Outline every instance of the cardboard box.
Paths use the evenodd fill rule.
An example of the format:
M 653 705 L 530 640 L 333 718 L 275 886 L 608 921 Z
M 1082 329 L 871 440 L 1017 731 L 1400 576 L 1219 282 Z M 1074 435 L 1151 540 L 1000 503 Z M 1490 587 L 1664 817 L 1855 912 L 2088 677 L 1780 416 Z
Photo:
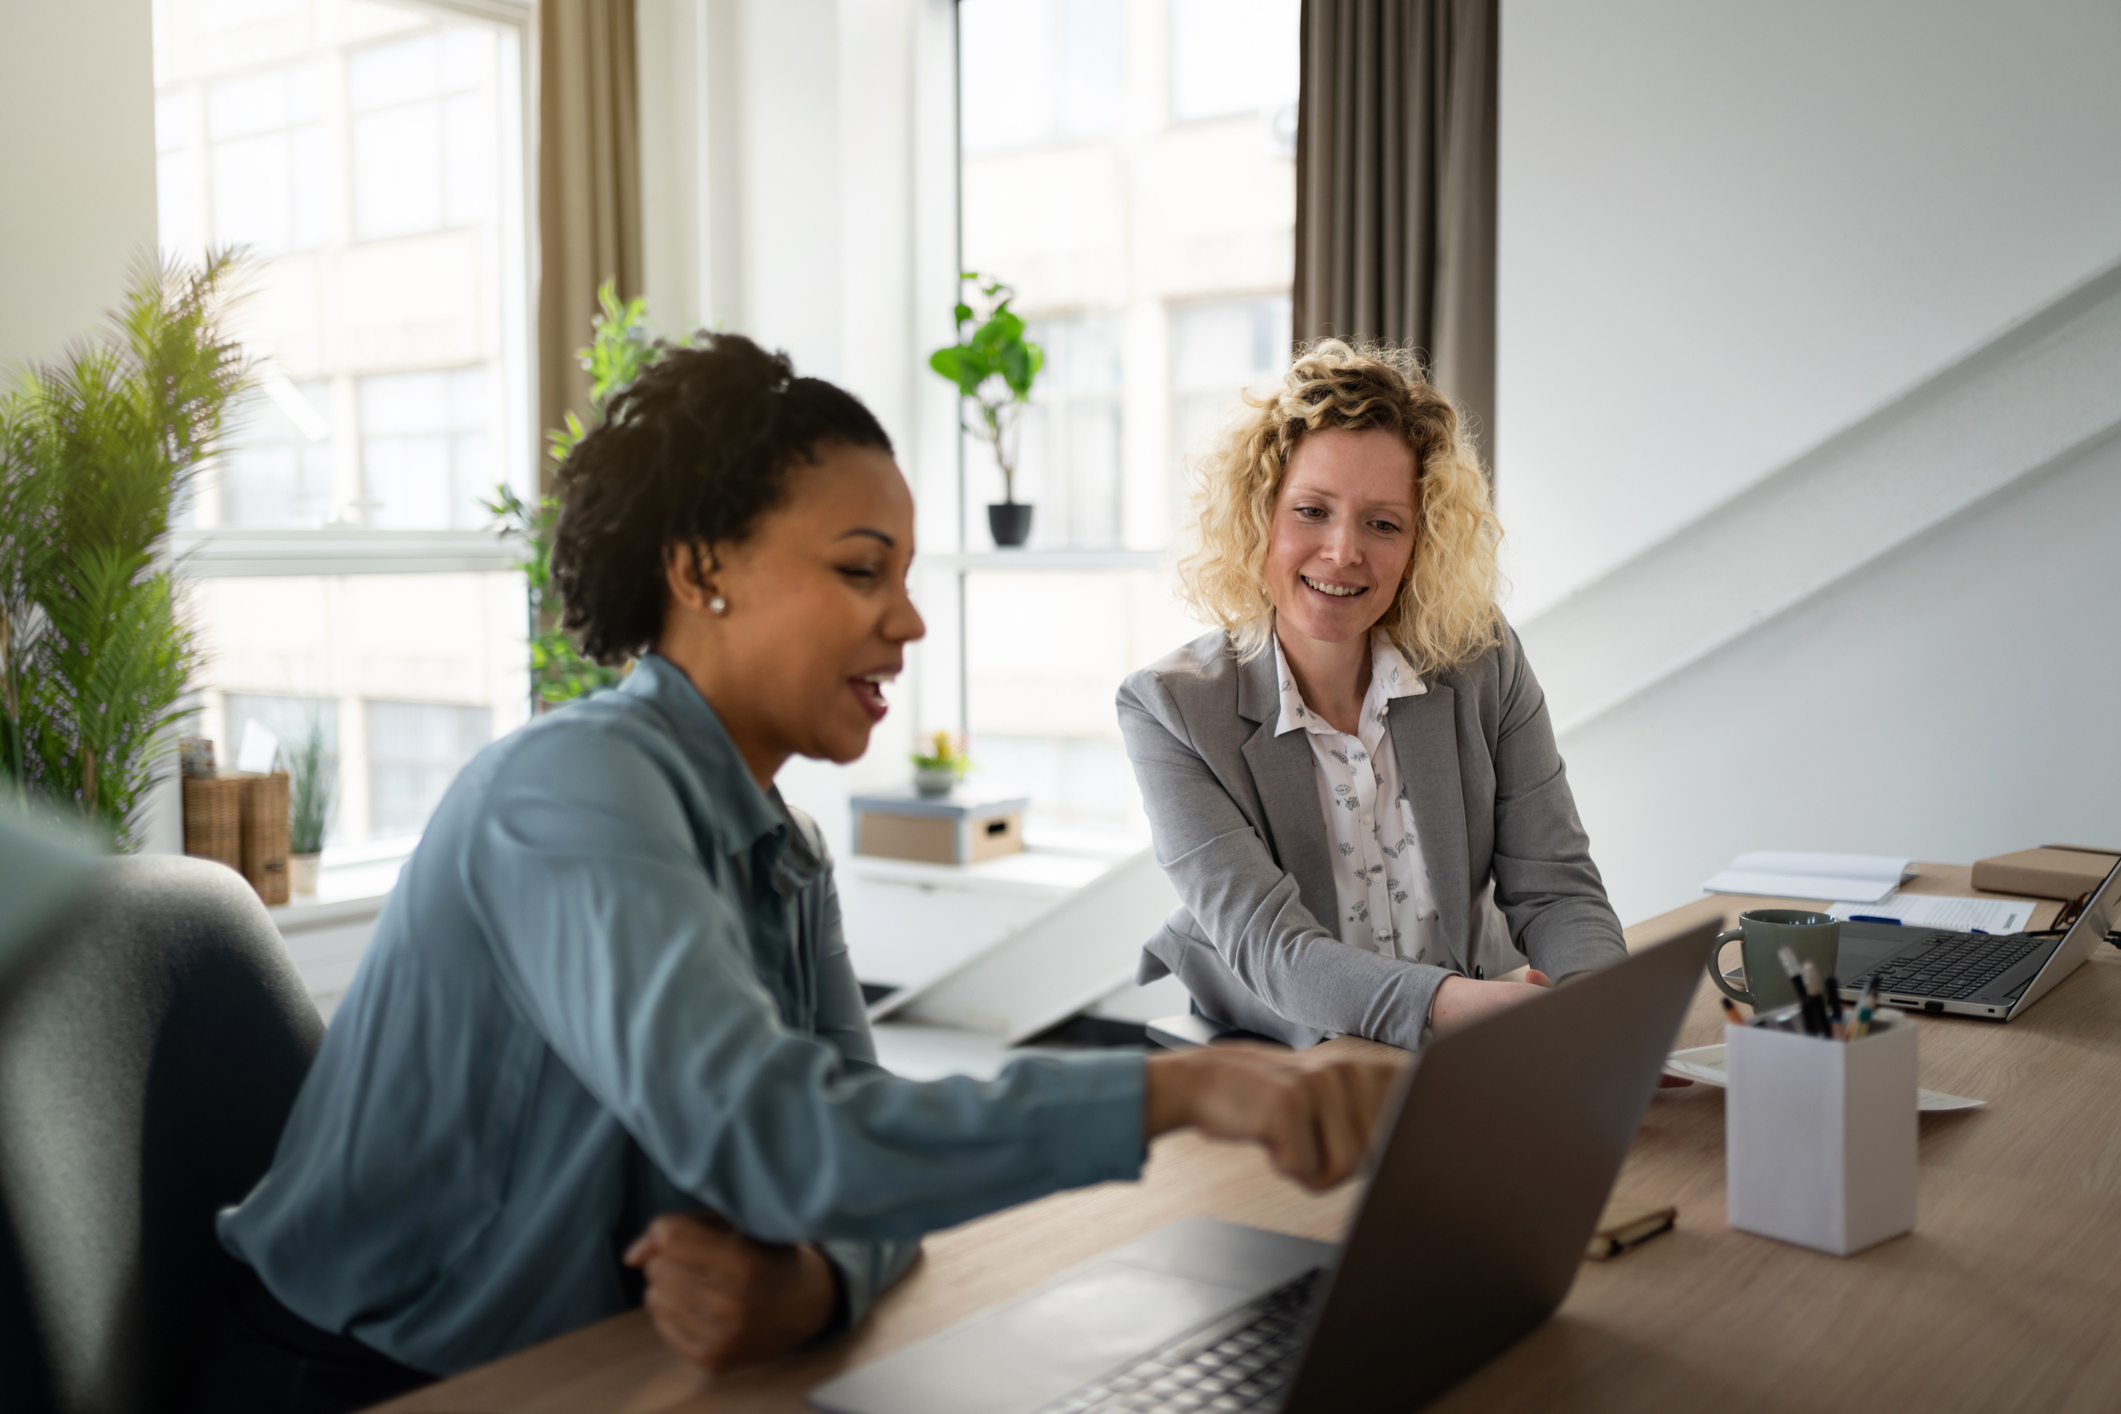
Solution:
M 1731 1227 L 1837 1255 L 1849 1255 L 1912 1230 L 1916 1216 L 1918 1105 L 1916 1027 L 1911 1020 L 1880 1017 L 1879 1026 L 1861 1041 L 1844 1042 L 1754 1026 L 1726 1026 L 1729 1085 L 1726 1100 L 1727 1200 Z
M 1028 798 L 970 801 L 947 797 L 922 797 L 910 793 L 851 797 L 856 854 L 942 864 L 968 864 L 1023 850 L 1022 818 Z
M 1992 892 L 2068 900 L 2096 888 L 2110 872 L 2121 852 L 2069 845 L 2049 845 L 1977 861 L 1972 867 L 1971 882 L 1976 889 Z

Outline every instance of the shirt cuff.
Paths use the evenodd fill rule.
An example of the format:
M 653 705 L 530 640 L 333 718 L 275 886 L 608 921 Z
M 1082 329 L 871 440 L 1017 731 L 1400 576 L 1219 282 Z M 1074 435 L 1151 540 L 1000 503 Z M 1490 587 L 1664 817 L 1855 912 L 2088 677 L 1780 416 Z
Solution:
M 833 1317 L 824 1330 L 805 1345 L 806 1350 L 828 1343 L 858 1326 L 879 1297 L 906 1274 L 920 1253 L 920 1242 L 916 1239 L 872 1242 L 828 1240 L 814 1244 L 833 1270 L 837 1291 Z

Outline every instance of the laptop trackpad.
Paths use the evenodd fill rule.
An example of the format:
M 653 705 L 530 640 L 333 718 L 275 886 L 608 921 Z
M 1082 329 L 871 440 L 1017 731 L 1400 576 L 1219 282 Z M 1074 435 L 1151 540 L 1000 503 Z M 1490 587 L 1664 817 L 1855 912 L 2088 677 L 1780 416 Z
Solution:
M 1845 985 L 1870 972 L 1899 953 L 1935 935 L 1933 930 L 1844 923 L 1841 928 L 1836 969 L 1840 981 Z
M 990 1414 L 1032 1410 L 1251 1299 L 1247 1292 L 1114 1261 L 1097 1265 L 1062 1283 L 833 1382 L 811 1396 L 817 1407 L 852 1414 Z

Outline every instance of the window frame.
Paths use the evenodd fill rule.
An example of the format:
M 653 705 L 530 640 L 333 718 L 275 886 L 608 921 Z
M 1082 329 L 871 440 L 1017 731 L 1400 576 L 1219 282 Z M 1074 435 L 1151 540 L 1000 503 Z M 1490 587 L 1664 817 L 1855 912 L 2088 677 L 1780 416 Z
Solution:
M 535 273 L 538 264 L 535 155 L 536 0 L 373 0 L 377 3 L 442 19 L 468 19 L 516 30 L 515 82 L 518 122 L 514 144 L 498 135 L 504 159 L 498 198 L 507 225 L 511 207 L 518 236 L 501 252 L 503 338 L 520 347 L 520 415 L 493 429 L 500 444 L 496 472 L 528 500 L 535 496 L 546 437 L 538 424 L 538 362 L 534 345 Z M 218 526 L 172 528 L 169 547 L 176 570 L 185 579 L 512 571 L 524 554 L 498 530 L 391 530 L 344 526 L 270 529 Z M 506 168 L 518 164 L 521 178 L 511 183 Z

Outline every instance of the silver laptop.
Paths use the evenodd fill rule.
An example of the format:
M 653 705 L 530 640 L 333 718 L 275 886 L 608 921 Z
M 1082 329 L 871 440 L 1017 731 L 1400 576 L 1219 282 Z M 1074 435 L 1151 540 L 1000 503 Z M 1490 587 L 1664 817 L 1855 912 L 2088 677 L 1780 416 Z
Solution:
M 1011 1304 L 991 1310 L 811 1391 L 811 1406 L 828 1414 L 1074 1414 L 1111 1410 L 1279 1410 L 1286 1414 L 1411 1407 L 1430 1400 L 1541 1323 L 1567 1294 L 1619 1168 L 1633 1140 L 1701 973 L 1715 926 L 1707 923 L 1587 978 L 1433 1041 L 1396 1093 L 1369 1157 L 1366 1192 L 1342 1246 L 1196 1217 L 1113 1251 Z
M 2066 928 L 1998 935 L 1866 922 L 1844 922 L 1841 926 L 1837 968 L 1842 995 L 1855 1000 L 1875 974 L 1887 1004 L 1934 1014 L 1954 1014 L 2006 1021 L 2020 1014 L 2080 966 L 2121 920 L 2121 861 L 2094 890 L 2065 906 Z

